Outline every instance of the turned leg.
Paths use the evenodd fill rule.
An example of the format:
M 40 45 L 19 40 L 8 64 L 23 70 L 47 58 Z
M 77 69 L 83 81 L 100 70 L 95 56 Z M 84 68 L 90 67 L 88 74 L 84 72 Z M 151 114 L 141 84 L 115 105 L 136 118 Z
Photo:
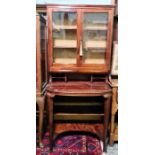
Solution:
M 108 128 L 109 117 L 110 105 L 111 96 L 109 93 L 108 95 L 104 95 L 105 100 L 104 101 L 104 152 L 108 151 L 107 150 L 107 144 L 106 140 Z
M 118 109 L 117 104 L 117 87 L 113 87 L 112 92 L 112 103 L 111 114 L 111 118 L 110 133 L 110 139 L 109 144 L 112 145 L 114 141 L 114 127 L 115 119 L 115 115 L 117 111 L 117 107 Z
M 52 139 L 53 135 L 53 129 L 52 131 L 53 127 L 53 98 L 50 97 L 52 96 L 47 96 L 48 108 L 48 116 L 49 120 L 48 118 L 49 124 L 49 131 L 50 145 L 50 149 L 52 152 L 52 148 L 53 144 L 52 141 L 53 137 Z
M 44 110 L 44 97 L 37 97 L 36 101 L 38 105 L 39 109 L 39 133 L 38 131 L 39 137 L 39 146 L 42 147 L 43 147 L 42 138 L 42 130 L 43 124 Z

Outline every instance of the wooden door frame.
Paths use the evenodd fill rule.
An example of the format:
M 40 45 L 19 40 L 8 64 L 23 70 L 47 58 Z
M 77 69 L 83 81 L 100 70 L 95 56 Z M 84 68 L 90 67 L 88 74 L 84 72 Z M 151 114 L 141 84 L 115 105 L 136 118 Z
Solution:
M 77 13 L 77 19 L 80 17 L 78 17 L 79 15 L 78 10 L 74 8 L 66 8 L 68 9 L 60 8 L 55 8 L 49 7 L 47 8 L 48 24 L 48 64 L 49 72 L 51 67 L 51 66 L 60 67 L 63 65 L 64 66 L 69 67 L 67 66 L 72 67 L 76 67 L 78 64 L 78 43 L 79 45 L 78 40 L 79 40 L 78 37 L 79 37 L 78 35 L 79 31 L 78 33 L 79 28 L 78 28 L 77 29 L 77 33 L 76 31 L 77 40 L 76 38 L 77 42 L 76 55 L 76 64 L 53 64 L 53 44 L 52 46 L 53 42 L 52 31 L 53 30 L 52 19 L 52 13 L 55 12 L 73 12 Z M 78 19 L 77 21 L 77 28 L 78 26 L 79 25 L 78 23 Z
M 107 9 L 102 10 L 104 9 L 93 10 L 95 9 L 81 9 L 81 16 L 82 16 L 81 20 L 83 21 L 84 12 L 85 13 L 108 13 L 108 21 L 107 36 L 107 42 L 106 40 L 107 45 L 105 53 L 106 54 L 105 58 L 106 56 L 106 60 L 105 62 L 107 63 L 103 64 L 82 64 L 81 62 L 82 66 L 87 67 L 100 66 L 102 65 L 108 69 L 106 70 L 110 70 L 111 53 L 112 39 L 112 35 L 113 21 L 112 23 L 113 19 L 113 16 L 114 10 L 110 8 L 105 8 Z M 83 27 L 81 24 L 81 36 L 83 33 Z
M 87 73 L 96 71 L 94 72 L 110 73 L 111 59 L 111 55 L 112 37 L 113 19 L 114 9 L 114 5 L 110 6 L 99 6 L 79 5 L 62 5 L 64 6 L 58 5 L 48 5 L 47 7 L 48 27 L 48 68 L 49 72 L 89 72 Z M 80 55 L 80 40 L 82 32 L 82 21 L 81 19 L 83 15 L 82 16 L 82 12 L 107 12 L 108 14 L 108 24 L 107 39 L 106 58 L 106 64 L 82 64 L 81 58 Z M 77 54 L 76 58 L 77 62 L 75 65 L 69 64 L 54 64 L 53 66 L 53 53 L 52 48 L 53 44 L 52 32 L 52 11 L 61 11 L 77 12 Z M 97 72 L 96 67 L 98 67 L 98 71 Z

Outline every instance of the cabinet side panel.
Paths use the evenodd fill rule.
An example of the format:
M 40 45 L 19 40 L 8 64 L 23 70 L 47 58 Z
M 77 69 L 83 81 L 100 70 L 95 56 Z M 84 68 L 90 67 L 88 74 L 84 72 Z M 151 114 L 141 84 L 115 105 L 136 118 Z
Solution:
M 41 69 L 40 54 L 40 19 L 38 14 L 36 17 L 36 89 L 37 93 L 41 93 Z
M 53 62 L 52 57 L 53 59 L 52 52 L 52 15 L 51 14 L 52 10 L 53 9 L 49 8 L 47 10 L 47 16 L 48 22 L 47 20 L 48 24 L 47 23 L 48 27 L 48 68 L 49 70 L 52 64 L 52 60 Z

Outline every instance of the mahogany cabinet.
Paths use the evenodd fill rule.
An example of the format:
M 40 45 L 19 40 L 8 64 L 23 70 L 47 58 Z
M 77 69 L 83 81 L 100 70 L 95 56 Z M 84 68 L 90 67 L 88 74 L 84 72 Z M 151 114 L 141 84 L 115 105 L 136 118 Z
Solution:
M 88 129 L 91 132 L 96 134 L 104 143 L 104 151 L 106 151 L 106 141 L 108 126 L 110 107 L 111 93 L 112 91 L 108 83 L 108 76 L 110 72 L 111 62 L 112 31 L 113 25 L 114 6 L 88 5 L 47 5 L 48 49 L 48 66 L 49 82 L 46 88 L 46 92 L 48 105 L 49 120 L 51 147 L 54 140 L 54 132 L 59 134 L 67 130 L 72 131 L 84 131 Z M 97 121 L 99 119 L 102 127 L 100 129 L 100 125 L 92 124 L 82 124 L 82 123 L 70 125 L 63 124 L 63 125 L 52 123 L 55 121 L 61 120 L 70 121 L 86 121 L 90 119 Z M 86 111 L 75 111 L 77 110 L 74 106 L 79 108 L 81 106 L 89 106 Z M 61 113 L 65 108 L 70 111 L 67 113 Z M 94 110 L 89 113 L 83 113 L 92 108 Z M 61 102 L 57 100 L 57 97 L 62 97 Z M 86 101 L 86 98 L 92 99 L 92 102 Z M 99 110 L 101 112 L 94 113 L 95 109 Z M 64 109 L 59 108 L 64 106 Z M 69 100 L 71 97 L 73 101 Z
M 49 72 L 69 72 L 92 73 L 109 73 L 110 69 L 111 51 L 112 34 L 113 22 L 114 6 L 92 6 L 76 5 L 72 6 L 62 5 L 64 6 L 56 5 L 47 5 L 48 27 L 48 68 Z

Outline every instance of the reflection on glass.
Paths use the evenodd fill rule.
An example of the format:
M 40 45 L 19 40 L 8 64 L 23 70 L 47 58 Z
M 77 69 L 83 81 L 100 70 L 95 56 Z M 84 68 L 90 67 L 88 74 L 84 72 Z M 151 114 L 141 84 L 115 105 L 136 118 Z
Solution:
M 107 35 L 108 17 L 108 13 L 84 13 L 83 28 L 83 34 L 82 47 L 83 63 L 88 64 L 104 64 L 105 62 L 105 52 L 107 45 Z
M 54 12 L 52 13 L 53 21 L 52 25 L 53 29 L 52 35 L 53 39 L 53 63 L 71 64 L 75 64 L 76 62 L 76 57 L 77 39 L 76 40 L 77 32 L 77 24 L 76 22 L 77 16 L 75 12 Z

